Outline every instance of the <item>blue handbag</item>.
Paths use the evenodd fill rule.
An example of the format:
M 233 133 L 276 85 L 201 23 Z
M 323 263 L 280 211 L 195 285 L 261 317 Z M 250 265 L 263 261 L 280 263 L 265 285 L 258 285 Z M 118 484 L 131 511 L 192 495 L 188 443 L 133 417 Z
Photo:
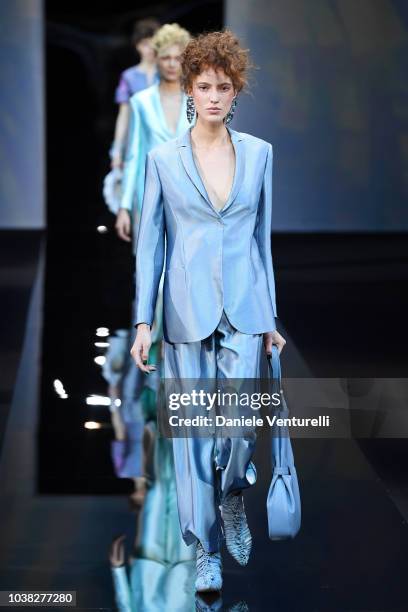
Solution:
M 288 427 L 275 425 L 272 426 L 271 447 L 273 474 L 267 498 L 267 510 L 269 538 L 275 540 L 294 538 L 300 529 L 301 521 L 301 504 L 298 480 Z M 279 410 L 273 411 L 277 418 L 288 418 L 289 412 L 281 387 L 281 370 L 278 346 L 272 345 L 272 355 L 268 355 L 268 363 L 273 392 L 279 393 L 280 399 L 280 405 Z

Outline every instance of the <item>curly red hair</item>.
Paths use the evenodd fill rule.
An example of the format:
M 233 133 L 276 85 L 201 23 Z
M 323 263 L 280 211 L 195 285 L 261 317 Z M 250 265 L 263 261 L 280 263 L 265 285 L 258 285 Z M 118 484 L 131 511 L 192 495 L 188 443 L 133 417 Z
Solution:
M 182 68 L 182 80 L 185 91 L 191 90 L 194 78 L 198 76 L 205 68 L 211 67 L 215 69 L 222 69 L 231 79 L 234 87 L 238 92 L 248 85 L 248 71 L 250 67 L 249 54 L 249 50 L 242 48 L 238 39 L 230 30 L 225 30 L 201 34 L 191 39 L 182 54 L 181 64 Z

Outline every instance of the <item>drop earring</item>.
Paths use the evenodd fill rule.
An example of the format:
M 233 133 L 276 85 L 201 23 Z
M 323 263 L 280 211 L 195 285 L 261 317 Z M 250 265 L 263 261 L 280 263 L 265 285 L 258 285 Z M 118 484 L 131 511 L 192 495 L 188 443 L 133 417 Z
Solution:
M 195 113 L 195 107 L 194 100 L 192 96 L 187 96 L 187 99 L 186 112 L 189 123 L 192 123 Z
M 233 99 L 231 106 L 231 107 L 225 118 L 225 122 L 226 124 L 230 123 L 233 118 L 234 114 L 237 104 L 237 97 L 236 95 Z

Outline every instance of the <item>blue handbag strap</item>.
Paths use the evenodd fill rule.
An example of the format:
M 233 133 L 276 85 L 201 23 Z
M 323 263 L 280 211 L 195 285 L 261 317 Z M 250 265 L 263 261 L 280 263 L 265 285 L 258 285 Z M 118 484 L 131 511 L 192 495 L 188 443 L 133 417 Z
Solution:
M 267 354 L 270 376 L 274 388 L 278 390 L 281 400 L 280 416 L 289 415 L 289 413 L 285 398 L 283 393 L 281 377 L 281 369 L 279 349 L 276 345 L 272 345 L 272 354 Z M 288 464 L 287 456 L 283 453 L 281 456 L 281 449 L 279 452 L 280 457 L 277 464 L 277 458 L 274 454 L 278 452 L 276 446 L 272 441 L 271 445 L 273 472 L 273 477 L 277 476 L 292 475 L 292 466 Z M 278 430 L 279 435 L 276 437 L 283 440 L 281 425 Z M 285 425 L 285 430 L 287 433 L 288 443 L 290 446 L 290 436 L 287 428 Z
M 282 406 L 282 411 L 288 411 L 285 398 L 283 393 L 281 375 L 281 369 L 279 349 L 278 349 L 277 345 L 272 345 L 272 353 L 267 355 L 269 369 L 270 373 L 270 377 L 273 382 L 273 388 L 277 388 L 281 398 Z
M 279 350 L 277 345 L 272 345 L 272 353 L 267 355 L 270 371 L 271 369 L 271 378 L 276 379 L 279 385 L 279 390 L 281 387 L 281 370 Z

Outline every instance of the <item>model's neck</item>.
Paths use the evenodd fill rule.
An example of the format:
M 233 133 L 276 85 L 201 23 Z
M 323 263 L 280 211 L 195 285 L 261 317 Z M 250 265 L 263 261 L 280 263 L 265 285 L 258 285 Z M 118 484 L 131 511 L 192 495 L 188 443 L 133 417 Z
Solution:
M 154 59 L 152 60 L 143 59 L 139 62 L 138 67 L 139 69 L 147 73 L 152 72 L 156 70 L 156 62 Z
M 161 77 L 159 86 L 162 93 L 165 94 L 173 94 L 180 93 L 181 89 L 181 85 L 180 81 L 167 81 Z
M 199 117 L 198 117 L 197 121 L 191 132 L 193 138 L 196 145 L 210 148 L 220 146 L 228 142 L 229 136 L 228 130 L 223 122 L 212 123 L 201 121 Z

